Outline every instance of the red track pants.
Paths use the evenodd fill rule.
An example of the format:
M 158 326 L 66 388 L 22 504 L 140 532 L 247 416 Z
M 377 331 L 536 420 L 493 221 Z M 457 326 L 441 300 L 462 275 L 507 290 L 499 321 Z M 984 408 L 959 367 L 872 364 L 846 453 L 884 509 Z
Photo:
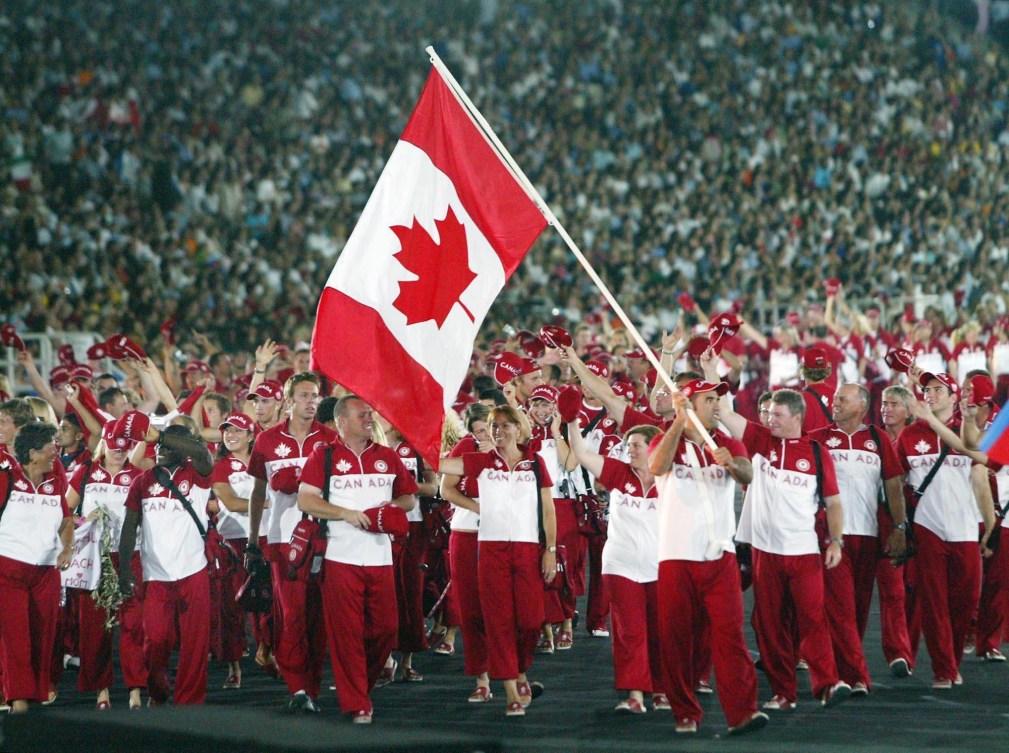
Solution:
M 543 618 L 543 598 L 540 551 L 538 543 L 522 542 L 480 541 L 478 547 L 478 572 L 481 607 L 484 618 L 491 678 L 497 680 L 515 679 L 531 666 Z
M 10 701 L 15 700 L 44 701 L 48 699 L 52 656 L 59 606 L 60 580 L 57 570 L 51 566 L 35 566 L 4 557 L 0 557 L 0 655 L 3 667 L 4 695 Z
M 148 672 L 147 685 L 150 697 L 156 702 L 163 703 L 167 701 L 171 692 L 168 676 L 168 666 L 171 652 L 175 646 L 179 645 L 179 661 L 175 679 L 174 705 L 196 705 L 204 703 L 207 689 L 210 634 L 210 592 L 208 571 L 204 569 L 178 581 L 146 581 L 143 606 L 144 654 Z
M 477 676 L 489 671 L 488 654 L 484 620 L 480 600 L 480 590 L 478 576 L 478 533 L 472 532 L 452 531 L 449 544 L 451 567 L 451 588 L 450 593 L 454 595 L 459 611 L 459 624 L 464 644 L 464 661 L 466 675 Z

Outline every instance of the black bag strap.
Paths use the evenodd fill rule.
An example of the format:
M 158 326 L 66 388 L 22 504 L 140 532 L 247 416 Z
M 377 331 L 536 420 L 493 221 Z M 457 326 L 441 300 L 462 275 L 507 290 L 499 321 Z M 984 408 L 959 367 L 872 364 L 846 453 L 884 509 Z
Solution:
M 607 414 L 606 408 L 602 408 L 596 415 L 581 431 L 582 437 L 587 437 L 598 424 L 604 419 Z
M 191 503 L 182 493 L 174 483 L 170 475 L 162 466 L 155 466 L 154 473 L 156 480 L 168 487 L 173 494 L 182 504 L 184 508 L 193 520 L 202 539 L 206 541 L 208 534 L 208 529 L 204 527 L 200 520 Z
M 829 423 L 833 423 L 834 420 L 832 415 L 824 403 L 820 394 L 808 387 L 804 388 L 804 392 L 811 394 L 814 397 L 815 401 L 820 408 Z
M 93 466 L 93 461 L 90 457 L 84 465 L 85 470 L 82 476 L 78 504 L 74 511 L 74 515 L 79 517 L 81 514 L 87 486 L 89 479 L 91 470 Z
M 333 447 L 329 445 L 324 452 L 324 479 L 322 493 L 322 498 L 329 503 L 330 493 L 330 481 L 332 469 Z M 328 527 L 328 521 L 324 519 L 317 519 L 319 526 L 319 534 L 321 538 L 327 535 Z M 303 519 L 309 517 L 307 514 L 303 514 Z
M 543 521 L 543 515 L 541 495 L 542 486 L 542 477 L 538 457 L 536 453 L 532 453 L 532 458 L 533 472 L 535 480 L 536 507 L 537 511 L 539 540 L 541 545 L 545 545 L 546 541 L 545 532 Z
M 824 477 L 823 468 L 823 463 L 821 453 L 821 447 L 817 441 L 810 441 L 812 448 L 816 470 L 816 492 L 818 505 L 820 509 L 825 509 L 826 505 L 823 490 L 823 481 Z
M 919 498 L 922 497 L 938 472 L 945 459 L 949 455 L 951 448 L 947 445 L 943 445 L 937 460 L 923 481 L 915 492 Z

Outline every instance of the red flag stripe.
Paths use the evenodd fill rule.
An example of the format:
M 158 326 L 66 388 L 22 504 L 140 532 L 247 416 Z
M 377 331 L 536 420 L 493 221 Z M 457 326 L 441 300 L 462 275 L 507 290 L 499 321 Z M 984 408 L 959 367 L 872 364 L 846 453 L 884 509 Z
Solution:
M 468 213 L 499 256 L 507 279 L 515 270 L 531 245 L 547 224 L 544 217 L 501 160 L 498 154 L 460 103 L 437 71 L 432 69 L 419 101 L 401 138 L 423 150 L 435 166 L 449 177 Z

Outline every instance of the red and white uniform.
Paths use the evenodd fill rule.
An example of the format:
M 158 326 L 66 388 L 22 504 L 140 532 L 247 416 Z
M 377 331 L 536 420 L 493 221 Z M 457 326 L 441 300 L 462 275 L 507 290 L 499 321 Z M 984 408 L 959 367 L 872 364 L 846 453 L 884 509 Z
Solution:
M 788 387 L 793 388 L 800 384 L 800 377 L 799 368 L 801 363 L 802 349 L 799 345 L 787 349 L 774 340 L 769 338 L 767 349 L 769 371 L 768 382 L 772 390 Z
M 951 363 L 955 363 L 957 368 L 956 373 L 959 383 L 963 384 L 968 373 L 974 370 L 988 370 L 987 355 L 984 345 L 979 342 L 972 345 L 966 341 L 958 344 L 953 350 L 950 357 Z
M 834 463 L 844 514 L 842 561 L 837 567 L 824 571 L 827 613 L 840 678 L 850 684 L 861 682 L 870 687 L 871 683 L 862 648 L 879 556 L 878 529 L 878 510 L 883 480 L 904 475 L 888 436 L 883 430 L 876 430 L 876 439 L 867 427 L 863 426 L 850 435 L 834 425 L 808 435 L 828 451 Z
M 606 540 L 606 536 L 590 536 L 584 543 L 584 555 L 575 559 L 580 571 L 584 569 L 583 562 L 587 558 L 589 574 L 586 626 L 590 632 L 596 630 L 605 630 L 610 608 L 609 597 L 602 574 L 602 553 Z M 620 438 L 617 425 L 612 417 L 605 415 L 585 437 L 588 449 L 604 456 L 608 455 Z M 584 402 L 578 417 L 579 426 L 583 432 L 604 409 L 591 406 Z M 587 492 L 592 492 L 593 478 L 577 467 L 571 476 L 581 494 L 584 487 Z M 588 482 L 584 481 L 588 475 Z
M 174 703 L 178 705 L 203 704 L 206 695 L 210 630 L 210 596 L 205 543 L 192 517 L 167 485 L 158 480 L 155 473 L 169 476 L 181 494 L 187 498 L 205 530 L 208 522 L 207 508 L 210 492 L 210 480 L 196 472 L 190 460 L 171 471 L 158 467 L 145 471 L 132 481 L 124 507 L 141 513 L 140 555 L 145 586 L 143 616 L 145 637 L 144 654 L 148 672 L 147 685 L 150 696 L 157 702 L 166 702 L 171 692 L 167 671 L 171 651 L 179 645 L 179 661 L 175 679 Z
M 551 487 L 553 481 L 542 459 L 526 446 L 523 458 L 512 469 L 496 451 L 463 454 L 465 476 L 475 477 L 479 483 L 481 515 L 478 537 L 478 574 L 481 604 L 488 647 L 489 672 L 492 678 L 499 680 L 514 679 L 531 665 L 541 625 L 544 619 L 538 526 L 540 497 L 532 463 L 538 463 L 541 485 Z
M 411 653 L 424 651 L 428 648 L 423 603 L 425 576 L 424 564 L 427 552 L 427 544 L 422 507 L 419 501 L 414 508 L 407 512 L 410 532 L 405 542 L 394 551 L 394 560 L 399 627 L 396 649 L 402 652 Z M 415 449 L 404 441 L 393 448 L 408 471 L 418 484 L 423 481 L 424 462 Z
M 289 432 L 289 420 L 285 420 L 256 436 L 248 467 L 249 474 L 254 478 L 264 481 L 267 507 L 259 531 L 266 531 L 267 551 L 272 569 L 275 603 L 279 605 L 280 633 L 275 650 L 276 661 L 291 695 L 303 690 L 313 699 L 317 698 L 321 688 L 321 675 L 326 646 L 321 592 L 316 579 L 292 580 L 287 577 L 289 542 L 294 529 L 303 516 L 297 507 L 297 495 L 280 492 L 271 486 L 270 479 L 279 470 L 290 467 L 302 468 L 311 452 L 329 446 L 336 438 L 336 433 L 319 422 L 313 422 L 305 439 L 301 441 Z
M 111 556 L 115 567 L 120 567 L 118 552 L 119 539 L 126 511 L 126 501 L 131 484 L 143 472 L 128 463 L 114 475 L 99 463 L 79 465 L 68 483 L 81 498 L 80 509 L 81 515 L 87 517 L 99 506 L 110 516 L 108 525 L 111 535 Z M 97 606 L 92 598 L 80 598 L 78 604 L 80 667 L 77 684 L 77 690 L 95 692 L 113 685 L 112 649 L 112 631 L 105 629 L 106 611 Z M 135 593 L 120 606 L 119 613 L 120 639 L 120 663 L 127 688 L 146 686 L 147 676 L 143 653 L 144 642 L 143 619 L 143 588 L 139 585 Z M 129 565 L 138 583 L 142 582 L 142 574 L 138 544 Z
M 54 566 L 61 548 L 58 532 L 63 520 L 71 515 L 65 501 L 65 478 L 61 468 L 47 475 L 36 488 L 12 457 L 3 453 L 0 460 L 0 485 L 0 501 L 11 488 L 9 500 L 3 507 L 0 522 L 0 640 L 4 695 L 9 700 L 44 701 L 48 699 L 50 680 L 50 664 L 56 632 L 60 586 L 59 574 Z
M 398 624 L 392 548 L 389 535 L 359 529 L 346 521 L 329 521 L 325 571 L 322 587 L 322 597 L 334 679 L 342 712 L 371 711 L 370 693 L 395 645 Z M 387 504 L 402 496 L 417 493 L 416 481 L 392 449 L 370 442 L 359 456 L 337 438 L 333 444 L 329 482 L 329 503 L 351 510 L 362 511 Z M 302 483 L 321 489 L 325 487 L 325 447 L 311 453 L 302 471 Z
M 844 359 L 840 365 L 839 376 L 843 383 L 853 383 L 864 384 L 864 380 L 859 370 L 859 362 L 866 357 L 866 344 L 862 338 L 851 332 L 847 337 L 840 341 L 838 348 Z
M 676 449 L 671 470 L 656 479 L 659 497 L 658 544 L 658 609 L 665 687 L 676 719 L 701 720 L 703 713 L 693 692 L 703 670 L 698 661 L 699 635 L 710 635 L 710 651 L 719 688 L 719 699 L 730 727 L 741 724 L 756 711 L 757 679 L 743 636 L 743 603 L 733 537 L 735 526 L 734 503 L 736 484 L 726 469 L 716 463 L 708 447 L 683 438 Z M 744 445 L 718 429 L 711 434 L 718 446 L 727 448 L 734 457 L 747 457 Z M 661 440 L 657 437 L 652 444 L 653 449 Z
M 659 651 L 658 598 L 656 584 L 658 577 L 658 503 L 656 486 L 652 482 L 647 488 L 634 470 L 625 462 L 605 457 L 598 482 L 610 490 L 610 516 L 607 541 L 602 553 L 602 573 L 610 598 L 615 686 L 620 691 L 664 692 L 665 683 L 662 677 Z
M 213 609 L 211 638 L 213 655 L 219 660 L 233 662 L 240 660 L 248 646 L 245 630 L 246 615 L 234 598 L 248 575 L 243 566 L 239 565 L 211 580 L 211 593 Z M 251 496 L 255 480 L 248 472 L 247 464 L 237 457 L 229 455 L 216 461 L 211 477 L 211 484 L 228 484 L 235 495 L 247 501 Z M 249 512 L 232 512 L 219 502 L 216 520 L 216 527 L 221 536 L 228 541 L 237 553 L 242 552 L 248 539 L 249 529 Z M 262 633 L 258 616 L 254 616 L 253 623 L 258 644 Z
M 922 628 L 936 679 L 956 680 L 965 639 L 978 603 L 981 579 L 981 561 L 977 543 L 981 519 L 971 485 L 972 459 L 950 451 L 919 502 L 914 513 L 914 536 L 917 547 L 915 566 L 918 582 L 915 592 Z M 938 459 L 942 446 L 938 436 L 924 420 L 917 420 L 902 431 L 896 444 L 897 454 L 912 489 L 918 489 Z
M 466 650 L 464 654 L 465 671 L 468 676 L 478 676 L 489 670 L 485 628 L 480 600 L 478 573 L 478 540 L 479 514 L 461 507 L 455 507 L 452 516 L 449 548 L 450 556 L 451 589 L 447 598 L 455 600 L 459 615 L 459 624 Z M 478 443 L 474 435 L 467 435 L 449 452 L 449 457 L 458 457 L 479 451 Z M 462 475 L 456 488 L 467 497 L 479 501 L 479 484 L 474 477 Z
M 831 412 L 832 408 L 833 392 L 826 381 L 808 385 L 802 389 L 801 393 L 805 402 L 806 407 L 802 430 L 806 434 L 827 427 L 833 423 Z
M 913 352 L 916 366 L 929 373 L 943 373 L 947 371 L 947 365 L 951 357 L 951 353 L 944 343 L 939 338 L 934 338 L 927 343 L 918 342 L 905 346 Z
M 1002 530 L 999 546 L 993 556 L 983 560 L 983 574 L 977 621 L 976 640 L 976 655 L 982 658 L 988 651 L 1000 649 L 1006 625 L 1009 620 L 1009 531 Z M 989 480 L 997 515 L 1009 508 L 1009 466 L 1003 466 L 990 461 Z M 1009 527 L 1003 516 L 998 524 L 1003 528 Z
M 749 421 L 742 439 L 744 446 L 750 451 L 754 475 L 744 500 L 736 540 L 753 544 L 755 626 L 762 659 L 774 693 L 794 702 L 798 699 L 795 671 L 798 648 L 794 643 L 790 626 L 782 624 L 777 616 L 790 606 L 794 607 L 804 658 L 809 666 L 813 696 L 818 697 L 839 681 L 824 610 L 823 566 L 814 519 L 818 508 L 817 476 L 813 445 L 808 439 L 783 439 L 773 437 L 769 429 Z M 825 451 L 820 453 L 823 469 L 822 492 L 824 499 L 839 493 L 832 458 Z

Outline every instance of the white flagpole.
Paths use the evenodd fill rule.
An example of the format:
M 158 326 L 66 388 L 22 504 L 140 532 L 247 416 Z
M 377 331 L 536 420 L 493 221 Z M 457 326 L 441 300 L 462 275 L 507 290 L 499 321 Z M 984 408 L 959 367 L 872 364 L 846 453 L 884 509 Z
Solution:
M 555 228 L 569 249 L 598 288 L 671 393 L 678 392 L 677 388 L 639 332 L 597 273 L 542 197 L 498 138 L 494 131 L 462 88 L 433 48 L 429 46 L 426 50 L 430 57 L 431 62 L 479 126 L 511 173 L 542 212 L 548 223 Z M 710 434 L 697 417 L 692 408 L 688 407 L 687 414 L 693 425 L 710 448 L 714 449 L 716 445 Z

